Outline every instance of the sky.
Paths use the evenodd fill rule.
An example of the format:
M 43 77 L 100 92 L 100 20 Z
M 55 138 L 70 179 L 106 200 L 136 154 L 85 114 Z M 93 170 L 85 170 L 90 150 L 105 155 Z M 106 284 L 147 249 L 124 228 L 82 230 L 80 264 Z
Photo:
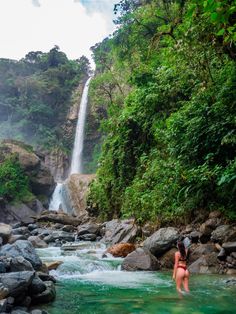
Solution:
M 76 59 L 84 55 L 91 59 L 91 54 L 90 47 L 101 41 L 114 31 L 115 27 L 112 21 L 114 19 L 113 10 L 114 4 L 119 2 L 119 0 L 0 0 L 0 58 L 6 58 L 19 60 L 25 56 L 29 51 L 38 51 L 47 52 L 56 45 L 59 46 L 61 51 L 65 52 L 69 59 Z

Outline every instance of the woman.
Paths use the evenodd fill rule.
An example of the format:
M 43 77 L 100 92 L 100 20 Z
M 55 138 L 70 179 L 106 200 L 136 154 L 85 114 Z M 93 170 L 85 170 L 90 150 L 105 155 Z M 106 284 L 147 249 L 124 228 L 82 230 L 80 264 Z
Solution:
M 177 244 L 178 250 L 175 254 L 175 261 L 173 273 L 173 278 L 176 282 L 176 288 L 179 293 L 182 293 L 181 286 L 183 285 L 185 291 L 189 293 L 189 276 L 190 276 L 189 272 L 187 268 L 187 250 L 186 250 L 183 242 L 178 240 Z

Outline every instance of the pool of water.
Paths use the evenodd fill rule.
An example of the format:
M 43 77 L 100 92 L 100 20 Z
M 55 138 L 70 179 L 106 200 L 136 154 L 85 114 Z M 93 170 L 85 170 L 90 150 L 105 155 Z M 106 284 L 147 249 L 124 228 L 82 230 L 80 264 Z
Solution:
M 43 261 L 62 260 L 63 262 L 56 271 L 51 272 L 57 279 L 57 298 L 53 303 L 41 307 L 51 314 L 59 313 L 68 314 L 80 313 L 91 314 L 129 314 L 133 313 L 152 314 L 206 314 L 236 314 L 236 286 L 227 287 L 225 283 L 226 279 L 233 278 L 216 275 L 193 275 L 190 279 L 190 294 L 180 297 L 176 292 L 174 283 L 171 279 L 171 272 L 125 272 L 120 270 L 120 265 L 123 259 L 117 259 L 112 257 L 106 258 L 101 258 L 106 246 L 99 244 L 87 243 L 81 245 L 81 249 L 74 252 L 64 252 L 57 248 L 38 249 L 38 252 Z

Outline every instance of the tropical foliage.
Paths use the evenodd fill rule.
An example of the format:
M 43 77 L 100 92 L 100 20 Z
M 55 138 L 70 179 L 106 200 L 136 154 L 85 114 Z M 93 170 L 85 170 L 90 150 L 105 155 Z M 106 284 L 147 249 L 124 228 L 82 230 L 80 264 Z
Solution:
M 192 218 L 196 215 L 199 209 L 204 210 L 221 209 L 231 220 L 236 217 L 235 203 L 236 187 L 236 161 L 235 156 L 236 146 L 235 121 L 236 113 L 236 1 L 222 0 L 213 1 L 177 0 L 162 0 L 128 1 L 124 0 L 114 7 L 117 15 L 116 23 L 119 27 L 112 37 L 107 39 L 93 47 L 94 59 L 97 66 L 97 73 L 92 83 L 91 97 L 93 105 L 98 107 L 105 106 L 107 110 L 107 117 L 101 125 L 105 139 L 99 163 L 96 181 L 92 184 L 89 199 L 100 215 L 106 218 L 117 217 L 134 217 L 140 222 L 151 220 L 161 222 Z

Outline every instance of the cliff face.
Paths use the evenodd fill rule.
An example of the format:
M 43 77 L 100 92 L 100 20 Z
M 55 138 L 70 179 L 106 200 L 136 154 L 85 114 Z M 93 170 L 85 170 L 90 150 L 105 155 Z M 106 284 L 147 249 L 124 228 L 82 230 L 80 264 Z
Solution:
M 55 183 L 50 171 L 45 164 L 44 155 L 42 154 L 38 154 L 33 151 L 31 146 L 26 145 L 21 142 L 10 140 L 4 140 L 0 146 L 0 165 L 7 158 L 11 156 L 16 156 L 22 169 L 24 173 L 28 177 L 29 181 L 29 187 L 32 194 L 32 198 L 25 204 L 19 202 L 17 203 L 11 203 L 7 200 L 2 197 L 1 199 L 0 206 L 1 215 L 0 219 L 5 222 L 28 221 L 32 215 L 38 214 L 40 212 L 46 207 L 48 206 L 49 199 L 55 187 Z M 14 199 L 14 195 L 12 195 L 12 199 Z M 38 200 L 41 199 L 42 203 Z

